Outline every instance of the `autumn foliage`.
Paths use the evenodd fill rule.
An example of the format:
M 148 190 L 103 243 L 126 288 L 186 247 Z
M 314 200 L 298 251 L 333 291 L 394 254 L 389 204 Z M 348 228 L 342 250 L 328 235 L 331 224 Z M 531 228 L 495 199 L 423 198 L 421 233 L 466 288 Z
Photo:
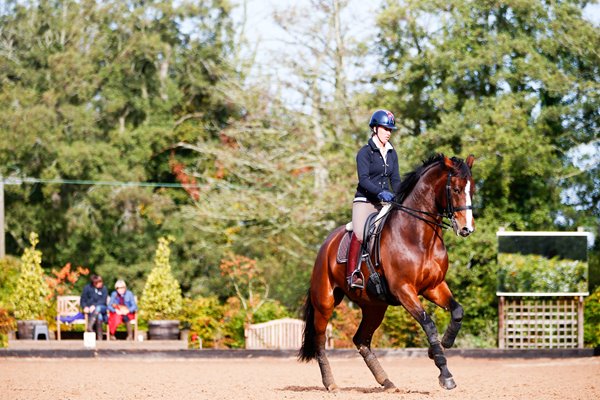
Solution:
M 90 272 L 88 268 L 78 266 L 74 271 L 72 268 L 71 263 L 66 263 L 60 270 L 52 269 L 52 276 L 46 277 L 46 281 L 50 290 L 49 296 L 49 300 L 61 295 L 69 294 L 72 290 L 74 286 L 81 276 L 87 276 Z

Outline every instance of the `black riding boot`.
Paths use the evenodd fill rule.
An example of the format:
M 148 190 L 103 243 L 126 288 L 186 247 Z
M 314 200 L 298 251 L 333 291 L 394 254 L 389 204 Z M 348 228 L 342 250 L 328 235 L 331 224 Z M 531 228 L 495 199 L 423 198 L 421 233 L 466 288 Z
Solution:
M 361 243 L 357 240 L 355 235 L 353 233 L 353 237 L 351 239 L 350 246 L 348 254 L 347 267 L 347 274 L 349 286 L 351 288 L 358 288 L 362 289 L 364 287 L 362 274 L 360 273 L 359 254 L 360 256 Z

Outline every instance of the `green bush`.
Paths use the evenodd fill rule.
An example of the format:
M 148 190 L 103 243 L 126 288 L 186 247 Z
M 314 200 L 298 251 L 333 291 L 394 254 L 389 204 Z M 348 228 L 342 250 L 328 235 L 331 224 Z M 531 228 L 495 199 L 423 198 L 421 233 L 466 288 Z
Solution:
M 537 255 L 499 254 L 499 260 L 500 268 L 498 273 L 499 283 L 499 290 L 505 292 L 587 292 L 587 263 L 581 261 L 562 259 L 555 257 L 551 259 Z
M 159 239 L 154 261 L 155 265 L 146 282 L 140 302 L 140 309 L 141 317 L 147 320 L 175 319 L 179 318 L 182 307 L 182 295 L 180 285 L 173 275 L 169 261 L 170 255 L 170 251 L 169 244 L 173 239 L 164 237 Z
M 17 285 L 12 294 L 11 299 L 12 307 L 14 311 L 14 315 L 17 320 L 24 320 L 41 319 L 45 316 L 48 309 L 48 303 L 49 289 L 41 267 L 42 253 L 35 248 L 38 242 L 38 234 L 31 232 L 30 237 L 31 248 L 26 248 L 21 258 L 21 265 Z
M 224 306 L 224 310 L 222 330 L 222 336 L 220 342 L 218 343 L 218 347 L 238 348 L 245 348 L 245 334 L 244 330 L 247 317 L 247 311 L 242 307 L 240 299 L 236 297 L 230 297 Z
M 190 336 L 192 345 L 197 345 L 198 339 L 202 339 L 202 347 L 215 347 L 222 339 L 222 323 L 224 312 L 224 306 L 220 304 L 217 297 L 203 297 L 195 299 L 184 299 L 181 317 L 180 319 L 183 326 L 190 329 Z
M 586 298 L 584 305 L 584 316 L 585 320 L 584 325 L 584 338 L 585 344 L 592 347 L 596 347 L 600 346 L 600 287 L 598 287 L 590 296 Z
M 18 258 L 7 256 L 0 259 L 0 307 L 13 309 L 10 306 L 12 295 L 17 286 L 17 282 L 19 278 L 20 262 Z
M 260 323 L 282 318 L 289 317 L 290 315 L 286 308 L 278 302 L 273 300 L 269 300 L 264 303 L 253 313 L 243 308 L 240 299 L 236 297 L 230 297 L 224 306 L 221 336 L 215 343 L 217 347 L 240 348 L 245 348 L 245 328 L 247 323 Z
M 0 348 L 8 346 L 8 333 L 16 329 L 15 319 L 10 316 L 9 312 L 5 309 L 0 307 Z
M 260 306 L 258 310 L 256 310 L 252 316 L 252 323 L 255 324 L 283 318 L 290 317 L 290 314 L 286 308 L 282 304 L 275 300 L 270 299 Z

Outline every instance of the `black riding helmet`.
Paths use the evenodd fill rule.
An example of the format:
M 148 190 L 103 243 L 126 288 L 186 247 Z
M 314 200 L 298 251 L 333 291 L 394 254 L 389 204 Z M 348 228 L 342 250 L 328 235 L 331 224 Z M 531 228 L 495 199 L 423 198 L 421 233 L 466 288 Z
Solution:
M 370 127 L 373 128 L 377 126 L 382 126 L 389 129 L 393 130 L 397 129 L 395 125 L 395 118 L 393 114 L 389 111 L 385 110 L 376 110 L 371 117 L 369 124 Z

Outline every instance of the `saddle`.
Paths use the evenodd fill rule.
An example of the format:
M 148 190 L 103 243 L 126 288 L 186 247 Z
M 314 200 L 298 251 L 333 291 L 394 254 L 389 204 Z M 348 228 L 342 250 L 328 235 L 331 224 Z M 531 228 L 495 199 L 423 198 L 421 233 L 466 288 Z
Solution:
M 376 268 L 380 266 L 380 244 L 381 232 L 390 213 L 391 208 L 391 204 L 387 204 L 377 213 L 372 213 L 367 219 L 365 223 L 365 236 L 361 248 L 360 259 L 361 265 L 365 260 L 369 271 L 369 274 L 366 287 L 368 292 L 376 297 L 380 300 L 389 304 L 398 305 L 398 300 L 391 296 L 384 276 L 377 272 Z M 348 259 L 348 254 L 351 240 L 357 240 L 352 234 L 352 223 L 346 224 L 346 231 L 339 245 L 335 260 L 339 263 L 347 263 Z

